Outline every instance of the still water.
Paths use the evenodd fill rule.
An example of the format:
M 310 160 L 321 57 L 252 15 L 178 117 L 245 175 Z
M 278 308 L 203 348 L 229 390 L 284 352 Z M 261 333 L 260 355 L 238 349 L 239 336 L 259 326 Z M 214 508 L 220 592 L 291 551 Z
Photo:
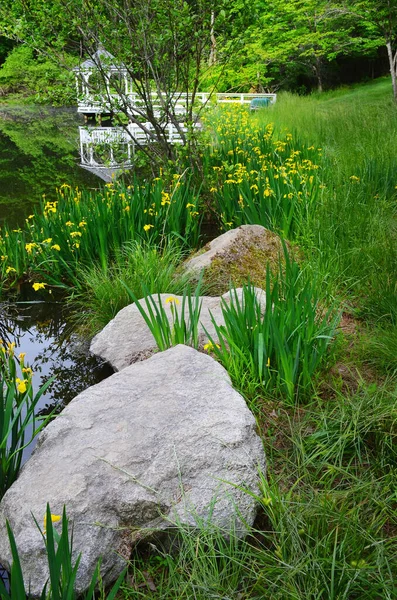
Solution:
M 73 186 L 92 188 L 100 187 L 98 178 L 79 167 L 78 142 L 79 135 L 78 126 L 82 124 L 75 109 L 30 107 L 18 108 L 0 107 L 0 225 L 5 222 L 11 225 L 20 225 L 44 193 L 48 199 L 55 199 L 55 189 L 65 182 Z M 0 309 L 0 329 L 7 340 L 16 344 L 16 353 L 26 352 L 25 362 L 33 369 L 33 384 L 35 392 L 53 376 L 53 381 L 41 398 L 38 407 L 38 414 L 45 414 L 53 409 L 60 410 L 80 392 L 110 375 L 112 370 L 89 355 L 87 340 L 82 339 L 76 332 L 64 303 L 28 301 L 8 305 L 6 317 Z M 35 440 L 24 450 L 23 462 L 29 457 L 35 445 Z M 0 564 L 0 577 L 7 581 L 7 576 Z
M 33 205 L 45 194 L 48 199 L 55 198 L 55 188 L 65 182 L 73 186 L 92 188 L 99 187 L 100 180 L 80 167 L 78 126 L 82 124 L 75 108 L 0 107 L 0 223 L 5 222 L 11 225 L 21 224 L 26 216 L 31 213 Z M 28 298 L 26 302 L 18 302 L 10 306 L 5 317 L 0 309 L 1 324 L 7 331 L 8 340 L 16 342 L 17 352 L 26 352 L 26 360 L 34 371 L 33 386 L 36 391 L 52 376 L 56 377 L 42 398 L 38 410 L 46 412 L 56 406 L 60 409 L 81 391 L 109 375 L 109 369 L 102 368 L 96 360 L 88 355 L 87 341 L 81 340 L 76 333 L 67 310 L 62 303 L 35 302 Z M 29 455 L 33 448 L 33 444 L 25 451 L 24 460 Z
M 73 186 L 95 188 L 99 186 L 99 179 L 79 166 L 78 141 L 79 135 L 78 126 L 82 124 L 82 120 L 78 115 L 75 108 L 22 107 L 0 107 L 0 223 L 6 221 L 10 224 L 20 223 L 32 211 L 32 206 L 40 200 L 45 193 L 48 199 L 55 199 L 55 189 L 65 182 Z

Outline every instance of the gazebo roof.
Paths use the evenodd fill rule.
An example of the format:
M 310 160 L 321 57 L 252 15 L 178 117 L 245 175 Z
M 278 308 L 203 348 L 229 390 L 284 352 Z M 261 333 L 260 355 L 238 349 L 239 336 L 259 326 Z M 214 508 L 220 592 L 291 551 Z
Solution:
M 116 64 L 114 56 L 109 52 L 100 44 L 96 52 L 90 58 L 86 60 L 78 66 L 73 69 L 75 71 L 90 71 L 90 70 L 102 68 L 106 70 L 118 71 L 126 69 L 123 64 Z

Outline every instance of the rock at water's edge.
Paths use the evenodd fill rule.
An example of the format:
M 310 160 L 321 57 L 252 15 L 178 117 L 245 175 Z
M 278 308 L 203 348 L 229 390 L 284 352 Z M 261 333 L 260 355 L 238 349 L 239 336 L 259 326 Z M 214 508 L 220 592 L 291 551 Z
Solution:
M 149 357 L 157 348 L 156 342 L 138 308 L 135 304 L 131 304 L 121 310 L 93 339 L 89 350 L 107 362 L 116 370 L 121 370 L 132 363 Z M 222 301 L 230 305 L 231 298 L 237 297 L 238 301 L 242 303 L 243 291 L 241 287 L 231 293 L 226 293 L 221 297 L 215 297 L 203 296 L 199 298 L 202 303 L 198 329 L 199 341 L 201 347 L 208 342 L 207 331 L 215 342 L 217 341 L 216 331 L 211 319 L 211 314 L 217 325 L 223 325 L 224 321 L 221 307 Z M 153 295 L 153 299 L 158 306 L 160 302 L 171 324 L 173 321 L 172 309 L 181 314 L 182 296 L 164 293 L 157 295 Z M 266 306 L 266 296 L 263 290 L 256 288 L 256 295 L 264 311 Z M 140 304 L 146 309 L 145 299 L 141 299 Z M 167 303 L 170 297 L 174 299 L 173 303 Z M 184 316 L 188 317 L 187 309 Z
M 277 271 L 280 259 L 284 257 L 282 240 L 277 234 L 260 225 L 243 225 L 228 231 L 208 243 L 205 247 L 184 263 L 185 270 L 198 276 L 204 271 L 204 282 L 210 286 L 212 293 L 221 294 L 228 290 L 231 282 L 236 286 L 241 286 L 249 280 L 256 286 L 264 288 L 266 281 L 266 268 L 269 264 L 271 271 Z
M 83 552 L 76 588 L 81 591 L 87 588 L 98 557 L 103 556 L 102 571 L 105 583 L 112 582 L 121 571 L 132 546 L 141 533 L 157 527 L 167 530 L 170 519 L 194 526 L 197 520 L 207 520 L 227 530 L 236 522 L 241 534 L 254 520 L 255 504 L 251 496 L 242 491 L 243 486 L 258 494 L 258 466 L 264 473 L 265 459 L 261 441 L 255 431 L 255 420 L 241 396 L 232 388 L 227 372 L 210 357 L 185 346 L 178 346 L 126 368 L 77 396 L 41 434 L 35 451 L 0 504 L 0 563 L 7 565 L 12 561 L 4 522 L 8 519 L 16 537 L 26 584 L 30 583 L 33 596 L 38 598 L 48 575 L 43 540 L 34 522 L 42 523 L 48 501 L 54 514 L 61 514 L 64 504 L 73 526 L 75 556 Z

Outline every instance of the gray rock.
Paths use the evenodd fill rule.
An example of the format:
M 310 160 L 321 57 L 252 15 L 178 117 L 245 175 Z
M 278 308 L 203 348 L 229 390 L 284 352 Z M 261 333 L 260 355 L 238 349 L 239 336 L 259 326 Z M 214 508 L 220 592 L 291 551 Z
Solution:
M 283 262 L 284 253 L 282 240 L 277 234 L 260 225 L 242 225 L 225 233 L 211 241 L 202 249 L 184 263 L 185 270 L 197 278 L 204 272 L 203 282 L 210 286 L 213 293 L 220 294 L 229 289 L 231 280 L 236 287 L 243 285 L 249 279 L 254 285 L 264 288 L 266 280 L 266 270 L 268 265 L 272 272 L 277 272 L 280 258 Z M 285 241 L 287 249 L 290 245 Z
M 242 225 L 237 228 L 227 231 L 207 244 L 205 253 L 199 252 L 190 259 L 185 262 L 185 270 L 193 272 L 200 272 L 204 269 L 209 267 L 213 259 L 230 251 L 230 249 L 236 245 L 242 237 L 249 238 L 249 237 L 254 238 L 269 234 L 272 236 L 276 235 L 260 225 Z
M 149 357 L 158 347 L 145 321 L 136 305 L 131 304 L 120 311 L 92 341 L 90 351 L 110 364 L 114 369 L 119 371 L 132 363 Z M 229 304 L 231 300 L 230 291 L 220 297 L 213 297 L 205 296 L 201 297 L 202 305 L 199 328 L 199 340 L 201 347 L 208 342 L 207 331 L 213 339 L 217 340 L 216 332 L 211 319 L 211 314 L 218 325 L 224 324 L 221 306 L 222 299 Z M 152 296 L 158 306 L 158 297 L 166 312 L 169 320 L 172 323 L 171 305 L 181 314 L 182 296 L 164 293 Z M 266 299 L 265 292 L 257 287 L 256 291 L 257 297 L 264 310 L 266 306 Z M 240 303 L 242 299 L 242 288 L 238 288 L 235 292 Z M 165 303 L 170 296 L 178 300 L 179 304 Z M 145 308 L 145 301 L 141 299 L 140 303 Z M 186 308 L 186 318 L 188 313 Z
M 264 473 L 265 459 L 261 441 L 255 431 L 255 421 L 242 398 L 232 387 L 226 370 L 210 357 L 181 345 L 126 368 L 78 395 L 42 433 L 35 451 L 0 504 L 0 563 L 9 565 L 11 559 L 5 524 L 8 518 L 15 535 L 26 583 L 30 583 L 34 597 L 38 597 L 47 577 L 44 543 L 32 516 L 41 524 L 48 502 L 54 514 L 61 514 L 64 504 L 74 527 L 74 554 L 83 553 L 77 584 L 78 591 L 86 589 L 98 557 L 103 556 L 102 573 L 106 583 L 115 579 L 136 540 L 157 528 L 171 531 L 170 520 L 194 526 L 198 520 L 208 520 L 226 530 L 235 524 L 242 536 L 255 517 L 255 502 L 241 487 L 258 493 L 258 466 Z

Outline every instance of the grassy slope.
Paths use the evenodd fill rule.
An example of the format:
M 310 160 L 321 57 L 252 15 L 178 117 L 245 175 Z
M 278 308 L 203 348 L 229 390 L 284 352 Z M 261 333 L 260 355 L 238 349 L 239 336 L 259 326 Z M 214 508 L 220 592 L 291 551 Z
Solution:
M 391 101 L 390 80 L 380 80 L 375 83 L 306 98 L 282 95 L 270 114 L 278 129 L 287 128 L 306 142 L 323 148 L 324 159 L 323 178 L 326 185 L 321 204 L 301 241 L 308 258 L 308 267 L 320 275 L 330 294 L 337 297 L 347 311 L 343 322 L 348 333 L 340 355 L 340 362 L 308 406 L 293 408 L 259 397 L 252 401 L 263 436 L 268 462 L 268 480 L 263 482 L 262 508 L 256 534 L 242 544 L 225 543 L 203 527 L 201 532 L 181 531 L 181 549 L 175 556 L 165 551 L 144 556 L 138 552 L 133 567 L 133 575 L 120 597 L 165 599 L 250 598 L 293 600 L 382 599 L 396 597 L 397 547 L 396 488 L 396 448 L 397 400 L 395 374 L 397 303 L 395 292 L 397 261 L 395 234 L 395 215 L 397 175 L 395 144 L 397 129 L 397 110 Z M 269 118 L 269 112 L 264 112 L 261 118 Z
M 382 79 L 375 83 L 359 86 L 347 91 L 332 92 L 321 97 L 299 98 L 288 95 L 281 99 L 280 104 L 273 109 L 272 117 L 278 126 L 291 128 L 310 143 L 321 146 L 324 154 L 324 166 L 323 177 L 326 184 L 322 206 L 313 220 L 308 236 L 317 259 L 314 267 L 330 280 L 353 293 L 357 307 L 368 316 L 395 324 L 397 313 L 397 298 L 395 292 L 395 284 L 397 272 L 396 233 L 396 215 L 397 155 L 395 151 L 395 141 L 397 133 L 397 111 L 392 99 L 389 81 Z

